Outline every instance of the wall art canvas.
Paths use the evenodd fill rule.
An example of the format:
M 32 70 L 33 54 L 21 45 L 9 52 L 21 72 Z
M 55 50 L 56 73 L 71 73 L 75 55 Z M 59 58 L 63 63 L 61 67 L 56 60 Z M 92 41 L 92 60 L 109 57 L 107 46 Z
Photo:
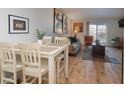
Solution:
M 73 23 L 73 29 L 74 33 L 76 29 L 77 32 L 83 32 L 83 23 L 77 22 L 75 23 Z
M 60 28 L 62 31 L 63 27 L 63 15 L 61 11 L 55 8 L 54 11 L 54 30 L 53 28 L 54 33 L 58 33 L 59 30 L 60 32 Z
M 9 15 L 9 33 L 12 34 L 24 34 L 29 33 L 29 19 L 24 17 L 17 16 L 13 15 Z
M 67 33 L 68 31 L 68 17 L 67 16 L 63 14 L 63 33 Z

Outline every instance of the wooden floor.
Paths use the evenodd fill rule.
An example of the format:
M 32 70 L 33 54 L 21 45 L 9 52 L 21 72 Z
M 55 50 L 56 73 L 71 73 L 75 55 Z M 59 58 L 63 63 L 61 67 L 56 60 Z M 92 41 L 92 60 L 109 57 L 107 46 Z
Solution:
M 103 62 L 105 60 L 88 61 L 84 60 L 83 61 L 81 57 L 82 55 L 82 50 L 76 57 L 72 56 L 69 57 L 69 78 L 67 79 L 64 78 L 64 73 L 62 72 L 60 77 L 60 81 L 57 83 L 64 84 L 116 84 L 121 83 L 121 64 L 115 64 Z

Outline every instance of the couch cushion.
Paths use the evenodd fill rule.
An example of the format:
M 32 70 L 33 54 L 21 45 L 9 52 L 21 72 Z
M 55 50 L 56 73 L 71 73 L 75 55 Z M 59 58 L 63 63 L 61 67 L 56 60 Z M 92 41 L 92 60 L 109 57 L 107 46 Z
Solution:
M 77 38 L 75 36 L 71 39 L 73 39 L 73 42 L 77 42 Z
M 71 36 L 67 38 L 70 40 L 71 44 L 74 44 L 72 43 L 77 42 L 77 38 L 75 37 L 76 36 L 72 37 Z
M 71 46 L 73 42 L 72 37 L 68 37 L 69 41 L 70 39 L 71 44 Z
M 75 42 L 74 41 L 73 46 L 75 50 L 75 52 L 79 52 L 78 51 L 80 48 L 80 43 L 79 42 Z

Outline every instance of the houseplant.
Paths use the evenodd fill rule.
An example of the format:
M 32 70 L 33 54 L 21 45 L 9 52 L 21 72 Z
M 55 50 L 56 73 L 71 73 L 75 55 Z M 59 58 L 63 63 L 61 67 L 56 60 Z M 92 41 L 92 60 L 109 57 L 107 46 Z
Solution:
M 38 40 L 38 43 L 42 44 L 42 40 L 45 34 L 45 32 L 41 31 L 38 29 L 36 29 L 36 36 Z

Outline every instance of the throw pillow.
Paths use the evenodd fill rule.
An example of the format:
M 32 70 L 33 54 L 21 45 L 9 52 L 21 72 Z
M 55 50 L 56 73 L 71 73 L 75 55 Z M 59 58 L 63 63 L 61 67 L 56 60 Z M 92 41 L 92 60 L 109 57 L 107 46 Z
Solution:
M 73 38 L 71 36 L 67 38 L 70 40 L 72 46 L 73 42 Z
M 76 36 L 71 37 L 73 38 L 73 42 L 77 42 L 77 40 Z

